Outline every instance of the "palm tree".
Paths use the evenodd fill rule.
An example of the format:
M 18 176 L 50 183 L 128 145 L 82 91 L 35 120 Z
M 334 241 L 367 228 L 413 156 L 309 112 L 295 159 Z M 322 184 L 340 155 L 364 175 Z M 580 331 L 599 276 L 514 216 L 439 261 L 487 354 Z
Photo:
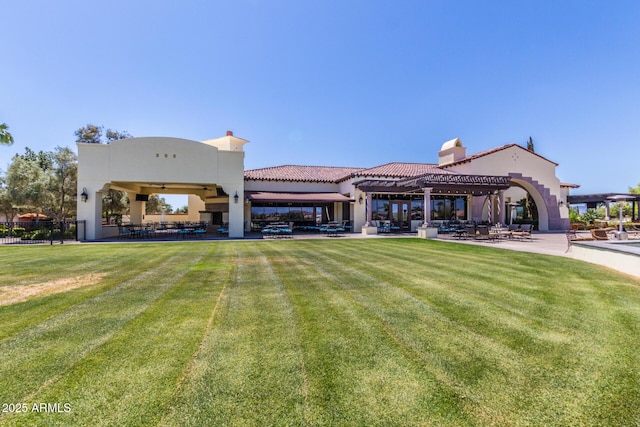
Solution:
M 13 144 L 14 140 L 12 136 L 8 131 L 8 126 L 6 123 L 2 123 L 1 125 L 0 123 L 0 144 L 9 145 Z

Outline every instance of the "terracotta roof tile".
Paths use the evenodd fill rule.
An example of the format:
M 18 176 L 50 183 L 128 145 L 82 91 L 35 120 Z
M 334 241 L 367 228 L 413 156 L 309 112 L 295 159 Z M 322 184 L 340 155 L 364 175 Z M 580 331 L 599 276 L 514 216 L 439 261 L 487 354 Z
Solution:
M 370 168 L 340 167 L 316 166 L 290 165 L 286 165 L 249 170 L 245 170 L 245 180 L 286 181 L 313 182 L 340 182 L 355 176 L 364 177 L 408 178 L 429 173 L 441 173 L 448 174 L 453 172 L 445 171 L 434 164 L 393 162 Z
M 393 162 L 371 168 L 361 170 L 353 174 L 356 176 L 374 176 L 400 178 L 408 178 L 425 174 L 430 173 L 447 174 L 452 172 L 442 170 L 437 164 L 411 163 Z
M 246 180 L 286 181 L 328 182 L 338 182 L 348 178 L 355 172 L 362 168 L 344 167 L 313 166 L 291 165 L 283 165 L 281 166 L 270 167 L 250 170 L 246 170 L 244 174 Z

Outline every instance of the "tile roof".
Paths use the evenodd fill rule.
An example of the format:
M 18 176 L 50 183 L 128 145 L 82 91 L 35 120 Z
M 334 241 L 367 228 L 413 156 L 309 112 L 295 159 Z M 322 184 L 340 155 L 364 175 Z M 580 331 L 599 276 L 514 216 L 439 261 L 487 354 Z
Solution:
M 412 163 L 393 162 L 370 168 L 340 167 L 316 166 L 290 165 L 286 165 L 249 170 L 246 170 L 244 175 L 246 180 L 283 181 L 316 182 L 331 182 L 335 183 L 343 181 L 353 177 L 377 177 L 400 178 L 408 178 L 430 173 L 449 174 L 453 172 L 441 170 L 436 164 Z
M 363 169 L 353 174 L 356 176 L 372 176 L 395 178 L 408 178 L 429 173 L 442 174 L 449 174 L 453 172 L 441 170 L 436 164 L 414 163 L 391 162 L 386 164 L 366 169 Z
M 270 167 L 250 170 L 246 170 L 244 174 L 246 180 L 286 181 L 334 182 L 338 182 L 348 178 L 355 172 L 362 168 L 344 167 L 313 166 L 291 165 L 283 165 L 281 166 Z

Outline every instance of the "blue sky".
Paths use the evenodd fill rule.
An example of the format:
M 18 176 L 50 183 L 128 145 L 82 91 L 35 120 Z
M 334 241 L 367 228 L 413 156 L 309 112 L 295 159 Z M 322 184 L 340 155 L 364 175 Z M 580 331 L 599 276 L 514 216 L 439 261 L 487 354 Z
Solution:
M 326 165 L 368 167 L 392 161 L 435 163 L 442 142 L 459 136 L 470 154 L 511 142 L 524 145 L 531 135 L 536 152 L 558 163 L 557 175 L 562 181 L 582 185 L 573 193 L 622 192 L 640 183 L 638 147 L 640 132 L 640 1 L 506 1 L 250 0 L 216 1 L 22 1 L 4 2 L 0 30 L 2 49 L 0 121 L 8 124 L 16 142 L 12 147 L 0 147 L 0 169 L 5 170 L 12 156 L 27 146 L 35 150 L 51 150 L 57 145 L 75 148 L 74 131 L 90 122 L 138 136 L 170 136 L 199 140 L 222 136 L 227 129 L 247 140 L 245 165 L 247 169 L 287 164 Z

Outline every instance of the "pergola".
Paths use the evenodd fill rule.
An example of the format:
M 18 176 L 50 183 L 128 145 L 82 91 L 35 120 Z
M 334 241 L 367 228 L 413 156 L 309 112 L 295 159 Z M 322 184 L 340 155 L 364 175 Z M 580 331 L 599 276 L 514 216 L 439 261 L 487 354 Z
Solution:
M 602 193 L 598 194 L 576 195 L 567 196 L 569 205 L 586 204 L 587 208 L 597 208 L 597 204 L 604 204 L 606 209 L 606 216 L 609 217 L 609 205 L 612 203 L 616 203 L 610 198 L 616 196 L 625 196 L 627 200 L 632 203 L 632 218 L 639 219 L 637 214 L 636 205 L 640 203 L 640 194 L 608 193 Z
M 422 192 L 424 196 L 424 213 L 428 212 L 432 193 L 441 194 L 463 194 L 475 196 L 490 196 L 492 205 L 497 195 L 500 205 L 504 204 L 504 191 L 510 187 L 510 177 L 506 176 L 476 175 L 470 175 L 447 173 L 443 174 L 429 173 L 420 176 L 399 180 L 368 179 L 354 183 L 355 187 L 366 194 L 368 206 L 371 206 L 372 198 L 372 193 L 417 193 Z M 367 215 L 367 224 L 372 221 L 372 212 L 368 208 Z M 425 224 L 428 224 L 428 218 L 425 214 Z M 501 217 L 499 222 L 504 222 Z

